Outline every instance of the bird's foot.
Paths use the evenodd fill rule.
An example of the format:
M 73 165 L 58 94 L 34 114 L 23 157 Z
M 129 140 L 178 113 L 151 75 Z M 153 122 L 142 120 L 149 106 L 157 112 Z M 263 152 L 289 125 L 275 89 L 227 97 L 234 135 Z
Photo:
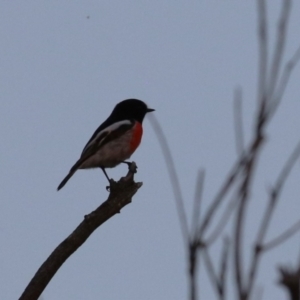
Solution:
M 109 179 L 109 186 L 106 186 L 106 189 L 109 193 L 111 190 L 111 188 L 114 183 L 116 183 L 113 179 Z

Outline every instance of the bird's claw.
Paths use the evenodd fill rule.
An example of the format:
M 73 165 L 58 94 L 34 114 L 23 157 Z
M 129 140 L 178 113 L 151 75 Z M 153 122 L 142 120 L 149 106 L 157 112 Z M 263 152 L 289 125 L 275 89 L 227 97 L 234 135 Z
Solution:
M 109 186 L 106 186 L 106 189 L 109 193 L 111 191 L 112 185 L 116 182 L 112 179 L 109 179 Z

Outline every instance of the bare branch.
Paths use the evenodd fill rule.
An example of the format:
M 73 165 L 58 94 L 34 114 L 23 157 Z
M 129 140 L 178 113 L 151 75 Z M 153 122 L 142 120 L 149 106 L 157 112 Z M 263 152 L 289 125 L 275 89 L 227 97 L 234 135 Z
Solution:
M 113 216 L 118 213 L 125 206 L 130 203 L 133 196 L 142 185 L 142 183 L 135 183 L 133 180 L 133 173 L 130 169 L 128 175 L 120 180 L 119 182 L 111 182 L 110 194 L 107 200 L 99 206 L 96 210 L 85 216 L 84 220 L 79 225 L 51 254 L 41 266 L 32 279 L 24 291 L 19 300 L 37 300 L 45 288 L 62 265 L 88 238 L 96 229 Z
M 192 240 L 189 244 L 189 279 L 190 287 L 189 291 L 190 295 L 190 300 L 197 300 L 198 298 L 197 281 L 198 263 L 199 255 L 198 246 L 196 242 Z
M 236 212 L 234 232 L 234 271 L 238 297 L 241 300 L 249 300 L 253 290 L 254 283 L 260 257 L 263 251 L 267 251 L 269 247 L 282 242 L 299 230 L 300 224 L 296 224 L 277 238 L 268 243 L 263 245 L 268 226 L 283 185 L 300 153 L 300 142 L 296 155 L 292 154 L 283 169 L 270 195 L 268 207 L 266 209 L 263 220 L 255 241 L 249 272 L 244 272 L 243 251 L 243 240 L 245 223 L 248 204 L 256 167 L 265 138 L 265 129 L 281 100 L 291 73 L 300 58 L 300 47 L 292 58 L 281 71 L 287 34 L 287 28 L 291 6 L 291 0 L 283 0 L 278 23 L 274 52 L 269 60 L 268 37 L 267 10 L 266 0 L 257 0 L 258 16 L 258 27 L 259 53 L 257 114 L 255 118 L 255 130 L 250 144 L 245 147 L 242 114 L 242 92 L 240 88 L 235 91 L 234 108 L 234 123 L 238 158 L 200 221 L 201 195 L 203 187 L 204 172 L 198 174 L 191 226 L 191 232 L 189 232 L 188 225 L 178 178 L 170 150 L 163 132 L 154 116 L 150 116 L 150 120 L 159 140 L 166 162 L 174 193 L 183 236 L 189 250 L 191 300 L 197 299 L 196 280 L 197 266 L 200 250 L 203 255 L 206 268 L 213 285 L 218 293 L 220 299 L 225 299 L 225 286 L 227 267 L 228 245 L 224 245 L 220 270 L 218 275 L 215 271 L 213 263 L 209 255 L 208 248 L 219 236 L 230 218 L 232 212 Z M 217 211 L 227 198 L 229 193 L 238 186 L 237 195 L 229 202 L 220 220 L 210 236 L 205 240 L 206 233 Z
M 256 122 L 256 132 L 252 149 L 248 154 L 248 158 L 244 168 L 243 176 L 244 178 L 240 190 L 240 199 L 235 228 L 234 248 L 235 276 L 238 293 L 240 299 L 248 299 L 252 290 L 254 277 L 252 277 L 253 266 L 251 265 L 249 281 L 243 282 L 242 257 L 242 240 L 245 218 L 246 206 L 248 202 L 250 186 L 254 175 L 254 170 L 262 144 L 262 140 L 264 139 L 264 129 L 266 125 L 270 120 L 267 109 L 267 106 L 273 98 L 274 90 L 276 89 L 285 43 L 287 22 L 289 17 L 290 5 L 290 0 L 284 0 L 278 27 L 275 51 L 271 65 L 270 76 L 270 80 L 266 95 L 264 95 L 266 88 L 265 78 L 266 78 L 267 51 L 266 28 L 266 12 L 265 1 L 259 0 L 258 2 L 259 20 L 259 24 L 260 66 L 260 78 L 263 82 L 259 84 L 259 94 L 261 98 L 258 107 L 259 107 Z M 253 260 L 258 262 L 259 252 L 256 247 Z

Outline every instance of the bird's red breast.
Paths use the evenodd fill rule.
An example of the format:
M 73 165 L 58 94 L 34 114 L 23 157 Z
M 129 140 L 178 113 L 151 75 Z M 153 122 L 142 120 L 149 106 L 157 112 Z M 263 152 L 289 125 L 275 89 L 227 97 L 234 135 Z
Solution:
M 136 121 L 134 126 L 132 130 L 133 130 L 132 139 L 131 137 L 130 145 L 130 149 L 132 153 L 136 150 L 139 145 L 140 144 L 143 132 L 143 129 L 142 124 L 137 121 Z

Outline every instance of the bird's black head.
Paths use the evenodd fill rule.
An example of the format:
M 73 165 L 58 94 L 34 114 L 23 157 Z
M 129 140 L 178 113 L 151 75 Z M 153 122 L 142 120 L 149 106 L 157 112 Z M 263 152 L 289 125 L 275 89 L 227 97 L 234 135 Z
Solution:
M 153 109 L 148 108 L 146 104 L 143 101 L 135 99 L 128 99 L 123 101 L 122 101 L 116 105 L 110 117 L 112 117 L 116 119 L 116 121 L 128 119 L 133 119 L 141 123 L 148 112 L 151 112 L 155 110 Z

